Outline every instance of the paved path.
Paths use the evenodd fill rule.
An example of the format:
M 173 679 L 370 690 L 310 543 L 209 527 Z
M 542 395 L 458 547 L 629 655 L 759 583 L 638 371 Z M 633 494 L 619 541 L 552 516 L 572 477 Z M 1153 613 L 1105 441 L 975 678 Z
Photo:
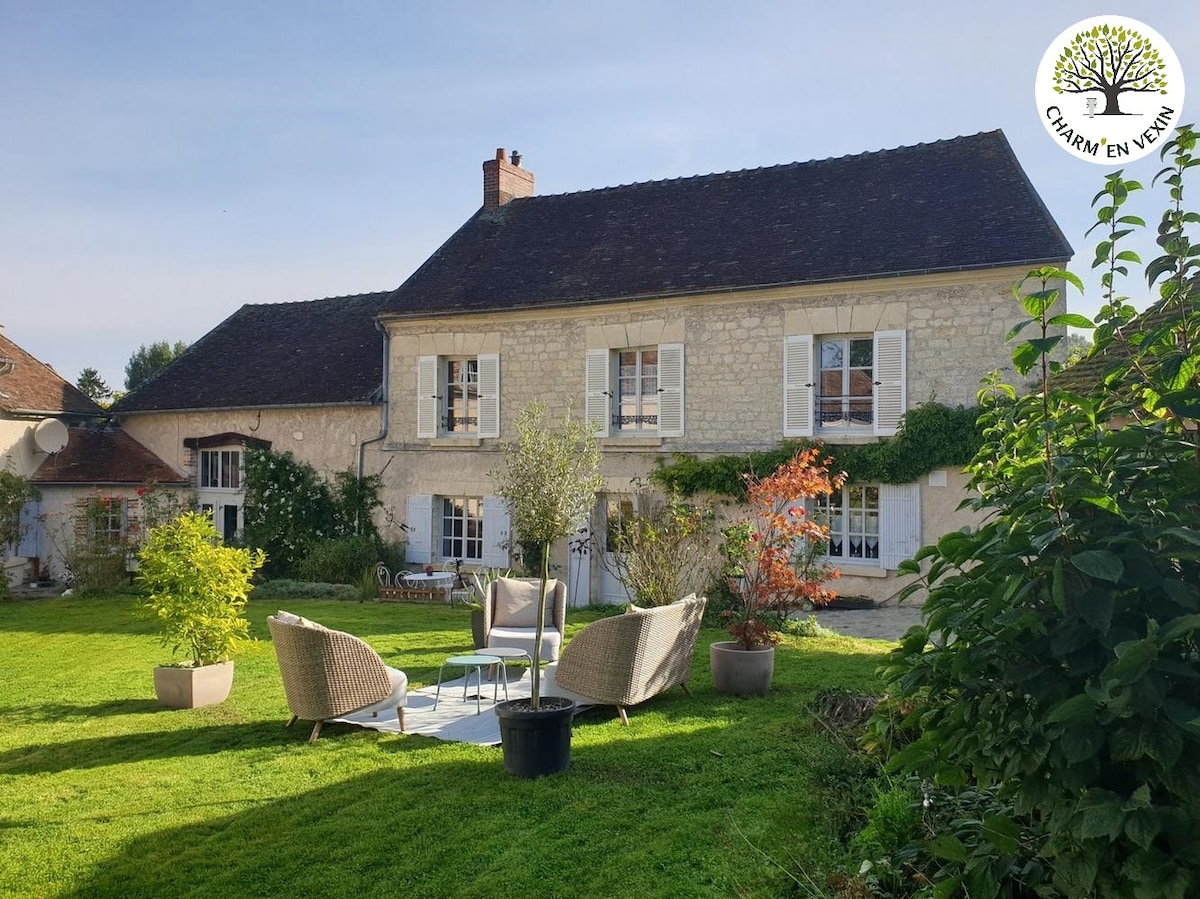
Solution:
M 898 605 L 892 602 L 867 609 L 829 609 L 816 611 L 815 615 L 821 625 L 844 635 L 898 641 L 909 628 L 920 623 L 920 606 L 913 601 Z

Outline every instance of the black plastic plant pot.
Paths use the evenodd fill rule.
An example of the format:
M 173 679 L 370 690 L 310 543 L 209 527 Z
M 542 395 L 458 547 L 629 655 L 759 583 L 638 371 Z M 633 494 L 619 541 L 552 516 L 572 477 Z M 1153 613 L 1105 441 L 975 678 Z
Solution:
M 508 773 L 517 777 L 532 778 L 563 772 L 569 767 L 571 730 L 575 707 L 575 701 L 559 697 L 541 697 L 539 710 L 533 710 L 530 699 L 519 699 L 500 703 L 494 708 L 499 720 L 504 766 Z

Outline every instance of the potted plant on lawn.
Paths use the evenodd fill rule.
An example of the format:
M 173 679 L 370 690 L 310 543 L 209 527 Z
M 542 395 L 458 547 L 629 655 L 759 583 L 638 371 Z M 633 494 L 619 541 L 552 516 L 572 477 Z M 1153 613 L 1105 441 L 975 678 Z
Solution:
M 190 708 L 222 702 L 231 690 L 234 663 L 228 658 L 235 647 L 248 636 L 248 623 L 243 614 L 253 575 L 265 562 L 263 551 L 224 546 L 209 516 L 190 511 L 152 530 L 139 553 L 138 581 L 148 593 L 143 612 L 159 625 L 162 643 L 176 653 L 183 650 L 189 658 L 175 665 L 157 667 L 153 676 L 159 703 L 169 708 Z
M 791 612 L 807 604 L 824 605 L 836 596 L 824 584 L 839 573 L 826 562 L 823 551 L 828 539 L 828 527 L 814 520 L 804 507 L 804 501 L 840 490 L 845 478 L 844 472 L 831 477 L 827 459 L 821 461 L 817 447 L 804 450 L 766 477 L 746 476 L 749 515 L 725 530 L 726 577 L 736 601 L 734 608 L 723 613 L 732 641 L 714 642 L 710 647 L 710 662 L 715 690 L 736 695 L 767 695 L 773 676 L 774 652 L 783 620 Z
M 531 697 L 497 705 L 505 769 L 516 776 L 532 777 L 564 771 L 569 764 L 571 724 L 575 705 L 571 699 L 540 696 L 540 653 L 545 624 L 545 601 L 551 544 L 574 533 L 590 513 L 603 483 L 599 473 L 601 454 L 594 428 L 585 421 L 572 419 L 569 406 L 560 429 L 551 429 L 545 422 L 545 404 L 537 401 L 521 412 L 516 421 L 517 438 L 503 443 L 504 468 L 491 473 L 496 483 L 496 493 L 508 508 L 511 525 L 519 540 L 541 546 L 540 585 L 531 673 Z

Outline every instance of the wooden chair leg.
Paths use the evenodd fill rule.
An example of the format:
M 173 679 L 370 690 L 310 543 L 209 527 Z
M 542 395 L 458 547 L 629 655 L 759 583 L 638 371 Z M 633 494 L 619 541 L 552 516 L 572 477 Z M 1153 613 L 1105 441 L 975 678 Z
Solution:
M 627 727 L 629 726 L 626 708 L 622 706 L 617 706 L 618 714 L 623 725 Z
M 682 682 L 680 685 L 686 695 L 690 696 L 692 695 L 688 686 L 687 682 Z
M 318 738 L 322 728 L 323 722 L 321 721 L 315 722 L 313 730 L 310 735 L 309 742 L 315 742 Z
M 401 706 L 397 708 L 397 713 L 400 731 L 405 733 L 405 708 Z
M 292 715 L 290 719 L 285 726 L 289 728 L 298 720 L 298 716 Z

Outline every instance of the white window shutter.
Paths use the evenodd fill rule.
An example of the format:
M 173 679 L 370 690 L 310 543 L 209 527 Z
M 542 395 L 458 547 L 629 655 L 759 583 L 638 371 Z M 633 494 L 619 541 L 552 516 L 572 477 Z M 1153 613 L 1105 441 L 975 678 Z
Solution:
M 610 401 L 611 383 L 609 370 L 611 354 L 609 349 L 587 349 L 586 362 L 586 388 L 585 413 L 587 421 L 595 427 L 600 437 L 608 437 L 610 433 L 611 407 Z
M 433 559 L 433 515 L 434 497 L 430 495 L 409 495 L 406 504 L 406 521 L 407 529 L 406 562 L 428 565 Z
M 902 330 L 876 332 L 874 336 L 874 351 L 875 383 L 874 404 L 875 432 L 876 436 L 890 436 L 896 433 L 906 408 L 906 332 Z
M 510 515 L 503 501 L 499 497 L 487 496 L 483 498 L 483 546 L 482 563 L 489 567 L 507 568 L 510 564 Z
M 684 431 L 684 344 L 660 344 L 658 348 L 658 388 L 659 392 L 658 435 L 662 437 L 683 437 Z
M 898 569 L 900 563 L 913 557 L 921 547 L 920 487 L 916 484 L 892 485 L 883 483 L 880 487 L 880 561 L 883 568 L 890 570 Z
M 478 356 L 478 388 L 479 392 L 478 409 L 478 433 L 481 438 L 500 437 L 500 358 L 498 354 L 486 354 Z
M 784 357 L 784 424 L 783 433 L 785 437 L 808 437 L 814 434 L 814 373 L 813 369 L 814 355 L 814 343 L 813 334 L 785 336 Z
M 438 418 L 440 405 L 438 396 L 439 388 L 438 378 L 439 369 L 437 356 L 420 356 L 418 360 L 417 381 L 417 438 L 434 438 L 438 436 Z

